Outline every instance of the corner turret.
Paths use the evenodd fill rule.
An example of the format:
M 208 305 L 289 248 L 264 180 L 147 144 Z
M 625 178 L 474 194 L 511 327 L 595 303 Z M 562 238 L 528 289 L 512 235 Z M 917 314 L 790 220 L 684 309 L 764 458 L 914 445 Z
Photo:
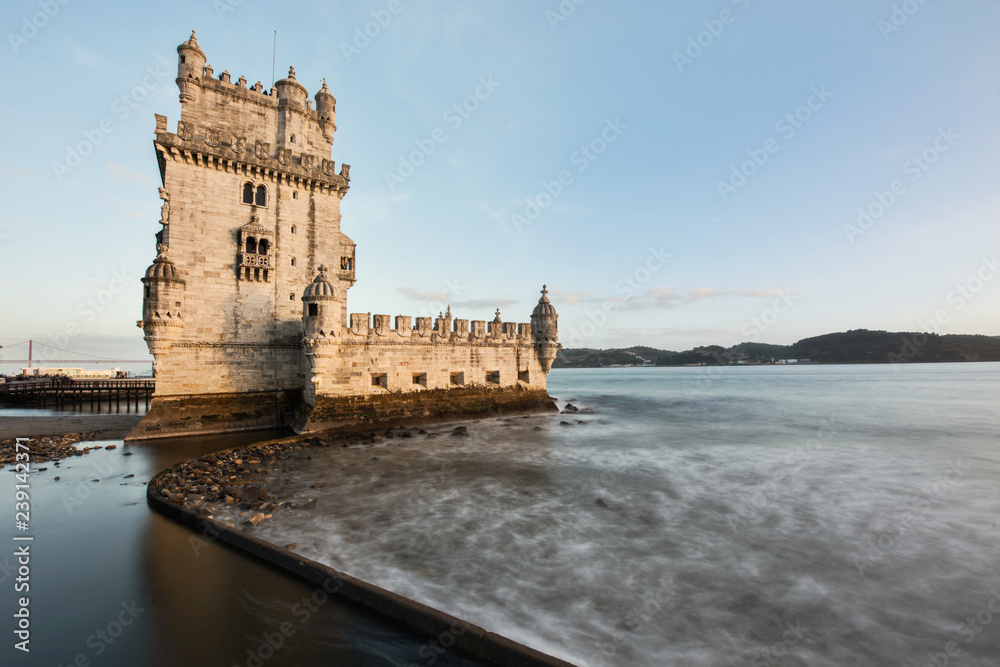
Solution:
M 326 79 L 324 77 L 321 89 L 315 94 L 316 108 L 319 123 L 324 138 L 327 142 L 332 143 L 334 134 L 337 128 L 335 122 L 336 100 L 327 87 Z
M 275 85 L 279 102 L 279 107 L 283 105 L 288 106 L 302 110 L 306 110 L 306 102 L 308 97 L 308 93 L 305 87 L 296 80 L 294 67 L 290 67 L 289 72 L 287 77 L 276 82 Z
M 179 100 L 183 104 L 196 101 L 202 90 L 201 78 L 206 64 L 206 56 L 197 43 L 195 33 L 192 30 L 191 38 L 177 47 L 178 57 L 178 72 L 176 80 L 179 90 Z
M 154 358 L 153 369 L 155 374 L 161 357 L 180 336 L 184 323 L 182 317 L 186 284 L 173 262 L 167 256 L 167 247 L 161 244 L 157 244 L 158 255 L 149 267 L 141 281 L 144 286 L 143 319 L 136 324 L 144 330 L 144 338 Z
M 543 285 L 542 295 L 531 316 L 531 323 L 537 357 L 544 373 L 548 375 L 556 358 L 557 352 L 561 346 L 558 342 L 558 329 L 557 324 L 558 316 L 548 297 L 547 285 Z
M 313 282 L 305 288 L 302 298 L 303 306 L 303 338 L 307 341 L 318 341 L 335 339 L 341 326 L 341 307 L 339 291 L 326 277 L 327 268 L 324 266 L 320 266 L 316 277 Z

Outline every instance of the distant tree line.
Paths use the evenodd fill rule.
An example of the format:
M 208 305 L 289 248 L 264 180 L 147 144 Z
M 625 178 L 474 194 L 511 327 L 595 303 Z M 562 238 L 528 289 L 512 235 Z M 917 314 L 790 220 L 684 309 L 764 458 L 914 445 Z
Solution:
M 877 331 L 858 329 L 803 339 L 791 345 L 746 342 L 727 348 L 717 345 L 703 346 L 680 352 L 640 346 L 606 350 L 582 348 L 561 349 L 554 364 L 554 368 L 597 368 L 617 366 L 662 366 L 760 364 L 780 360 L 807 360 L 822 364 L 882 363 L 921 363 L 977 361 L 1000 361 L 1000 336 L 968 335 L 942 335 L 922 333 Z

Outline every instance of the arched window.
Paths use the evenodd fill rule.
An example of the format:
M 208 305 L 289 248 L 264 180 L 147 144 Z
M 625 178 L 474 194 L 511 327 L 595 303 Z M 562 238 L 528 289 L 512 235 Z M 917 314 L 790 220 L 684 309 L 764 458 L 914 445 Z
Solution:
M 255 203 L 259 206 L 266 206 L 267 202 L 267 195 L 265 186 L 259 185 L 256 190 L 256 199 Z
M 253 204 L 253 187 L 251 183 L 248 182 L 243 185 L 242 203 L 247 204 Z
M 269 245 L 267 239 L 261 239 L 258 244 L 257 254 L 262 255 L 268 255 Z
M 245 252 L 249 254 L 255 254 L 257 251 L 257 245 L 256 240 L 252 237 L 246 239 Z M 266 241 L 263 242 L 266 243 Z

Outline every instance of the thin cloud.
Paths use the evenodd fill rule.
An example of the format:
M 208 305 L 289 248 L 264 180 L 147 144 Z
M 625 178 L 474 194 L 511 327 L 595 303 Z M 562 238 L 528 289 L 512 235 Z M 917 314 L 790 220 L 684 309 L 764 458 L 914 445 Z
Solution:
M 149 179 L 143 174 L 127 167 L 113 162 L 108 162 L 105 166 L 107 173 L 113 177 L 124 182 L 133 182 L 145 185 L 149 185 Z

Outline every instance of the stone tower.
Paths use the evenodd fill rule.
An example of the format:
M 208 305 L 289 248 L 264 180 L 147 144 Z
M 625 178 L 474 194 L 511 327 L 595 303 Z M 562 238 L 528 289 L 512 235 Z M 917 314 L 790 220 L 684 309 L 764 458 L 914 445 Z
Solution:
M 160 230 L 156 235 L 157 256 L 145 275 L 142 328 L 154 361 L 156 387 L 150 410 L 128 439 L 140 439 L 210 432 L 240 431 L 288 425 L 299 431 L 481 416 L 498 411 L 553 411 L 556 405 L 546 391 L 546 379 L 558 349 L 557 316 L 544 292 L 530 323 L 503 322 L 498 311 L 492 321 L 453 318 L 450 307 L 437 318 L 347 312 L 348 292 L 355 282 L 355 243 L 341 231 L 341 201 L 350 188 L 350 165 L 336 166 L 331 153 L 336 130 L 336 101 L 324 79 L 312 100 L 292 68 L 270 90 L 224 71 L 216 76 L 193 32 L 178 48 L 177 79 L 181 113 L 174 132 L 163 115 L 156 115 L 154 145 L 162 183 Z

